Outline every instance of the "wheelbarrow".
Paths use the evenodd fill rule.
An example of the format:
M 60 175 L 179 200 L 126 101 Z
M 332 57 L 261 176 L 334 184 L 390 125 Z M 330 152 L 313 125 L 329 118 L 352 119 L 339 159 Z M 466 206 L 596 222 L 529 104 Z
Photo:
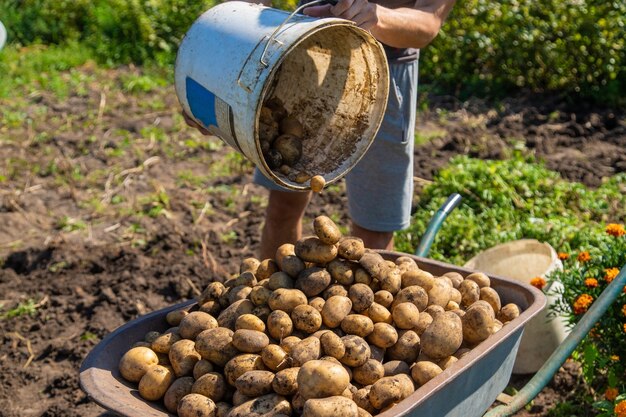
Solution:
M 545 307 L 546 299 L 542 292 L 535 288 L 506 278 L 490 275 L 492 287 L 500 294 L 503 304 L 514 302 L 522 308 L 520 316 L 509 323 L 443 372 L 419 388 L 410 396 L 378 416 L 383 417 L 414 416 L 447 417 L 510 416 L 530 402 L 549 381 L 554 374 L 617 296 L 626 282 L 626 266 L 591 307 L 583 319 L 524 388 L 519 391 L 507 404 L 493 408 L 485 414 L 508 384 L 525 324 Z M 164 318 L 168 312 L 193 305 L 195 301 L 187 301 L 140 317 L 122 326 L 104 338 L 87 356 L 80 369 L 80 385 L 96 403 L 123 416 L 135 417 L 142 416 L 164 417 L 171 416 L 161 405 L 143 400 L 139 395 L 136 387 L 125 381 L 118 372 L 118 364 L 121 357 L 136 341 L 141 340 L 149 330 L 164 331 L 168 326 Z M 437 275 L 454 270 L 465 276 L 474 271 L 425 258 L 437 233 L 446 217 L 460 203 L 461 195 L 453 194 L 432 218 L 414 255 L 388 251 L 379 251 L 385 259 L 393 260 L 399 256 L 411 256 L 421 268 Z

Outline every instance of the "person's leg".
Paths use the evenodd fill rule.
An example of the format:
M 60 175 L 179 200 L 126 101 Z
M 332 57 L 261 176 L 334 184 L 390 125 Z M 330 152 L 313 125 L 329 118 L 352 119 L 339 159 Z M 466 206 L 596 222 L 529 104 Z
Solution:
M 295 192 L 287 191 L 269 190 L 269 198 L 264 225 L 262 231 L 261 238 L 260 259 L 274 258 L 278 247 L 285 243 L 294 243 L 301 238 L 302 232 L 302 220 L 305 210 L 310 198 L 310 192 Z
M 352 221 L 352 233 L 364 240 L 365 246 L 374 249 L 393 249 L 393 232 L 409 227 L 413 188 L 413 158 L 415 121 L 417 90 L 417 62 L 406 64 L 390 64 L 390 90 L 388 103 L 384 118 L 378 133 L 371 147 L 359 163 L 346 177 L 346 181 L 350 216 Z

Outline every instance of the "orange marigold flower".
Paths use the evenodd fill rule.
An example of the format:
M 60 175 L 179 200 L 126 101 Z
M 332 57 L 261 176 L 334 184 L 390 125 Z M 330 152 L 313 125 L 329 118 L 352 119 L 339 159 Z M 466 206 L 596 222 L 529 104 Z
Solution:
M 626 234 L 626 231 L 623 225 L 611 223 L 606 226 L 606 233 L 613 236 L 618 237 L 620 237 Z
M 624 306 L 623 304 L 622 311 L 621 309 L 623 315 L 625 315 L 626 317 L 626 303 Z
M 614 278 L 618 275 L 619 271 L 619 269 L 617 268 L 607 268 L 609 269 L 605 269 L 605 273 L 604 280 L 608 283 L 612 282 Z
M 558 259 L 562 261 L 567 260 L 569 258 L 569 254 L 568 254 L 564 252 L 559 252 L 558 255 Z
M 544 278 L 540 277 L 536 277 L 532 279 L 531 278 L 530 284 L 535 287 L 541 290 L 542 289 L 543 289 L 546 284 L 546 280 Z
M 598 286 L 598 281 L 594 278 L 586 278 L 584 282 L 585 286 L 590 288 L 594 288 Z
M 580 253 L 579 254 L 577 258 L 579 262 L 587 262 L 591 259 L 590 255 L 588 251 L 584 251 Z
M 626 322 L 623 326 L 623 329 L 625 333 L 626 331 Z
M 610 359 L 613 361 L 619 361 L 620 357 L 617 355 L 611 355 Z
M 593 297 L 587 294 L 581 294 L 576 300 L 573 306 L 575 315 L 576 314 L 581 314 L 586 312 L 589 306 L 593 301 Z
M 626 400 L 622 400 L 615 406 L 614 411 L 616 415 L 616 417 L 626 417 Z
M 618 389 L 613 387 L 608 387 L 605 392 L 604 394 L 605 398 L 609 401 L 614 401 L 619 393 Z

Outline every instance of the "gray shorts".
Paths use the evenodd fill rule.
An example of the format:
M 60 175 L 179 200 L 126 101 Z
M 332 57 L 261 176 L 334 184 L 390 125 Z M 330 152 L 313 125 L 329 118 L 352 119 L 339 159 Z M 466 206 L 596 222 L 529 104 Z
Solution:
M 409 227 L 413 190 L 413 159 L 418 73 L 418 60 L 406 63 L 390 63 L 390 87 L 388 103 L 383 121 L 375 139 L 368 151 L 355 167 L 345 176 L 349 214 L 353 222 L 367 230 L 387 232 L 399 230 Z M 254 175 L 254 182 L 272 190 L 287 191 L 275 184 L 256 169 Z

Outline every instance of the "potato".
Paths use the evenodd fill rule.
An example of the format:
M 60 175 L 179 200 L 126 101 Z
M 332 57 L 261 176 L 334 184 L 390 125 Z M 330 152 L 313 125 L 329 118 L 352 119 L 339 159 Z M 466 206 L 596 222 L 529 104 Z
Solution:
M 458 287 L 456 288 L 452 287 L 454 288 L 450 288 L 451 299 L 450 300 L 458 305 L 460 305 L 462 301 L 462 295 L 460 291 L 459 292 Z
M 389 324 L 392 323 L 392 316 L 389 310 L 378 303 L 374 302 L 370 306 L 366 311 L 361 313 L 368 316 L 375 324 L 380 322 Z
M 403 273 L 401 278 L 402 280 L 402 288 L 406 288 L 412 286 L 418 286 L 422 287 L 425 291 L 429 291 L 432 287 L 435 281 L 434 276 L 430 273 L 426 271 L 422 270 L 410 270 Z
M 296 336 L 287 336 L 280 341 L 280 345 L 282 349 L 289 354 L 290 354 L 295 346 L 302 341 L 302 339 Z
M 432 362 L 428 361 L 418 361 L 411 369 L 411 376 L 418 386 L 422 386 L 423 385 L 436 376 L 440 374 L 443 370 L 436 364 Z
M 432 318 L 434 318 L 439 315 L 444 313 L 446 311 L 445 308 L 436 304 L 432 304 L 425 309 L 424 312 L 425 313 L 429 314 Z
M 361 312 L 369 308 L 374 301 L 374 293 L 371 288 L 367 285 L 360 283 L 356 283 L 350 287 L 348 292 L 348 296 L 352 302 L 352 308 L 357 312 Z
M 398 360 L 389 360 L 383 364 L 384 370 L 384 376 L 392 376 L 400 374 L 404 374 L 409 375 L 410 373 L 410 368 L 407 362 L 402 361 Z
M 339 258 L 336 258 L 327 265 L 327 269 L 330 274 L 332 279 L 336 280 L 338 284 L 345 285 L 350 285 L 354 283 L 354 274 L 355 264 L 347 260 Z
M 250 258 L 246 258 L 241 262 L 239 270 L 240 274 L 241 273 L 248 271 L 254 274 L 256 274 L 256 272 L 260 264 L 259 260 L 253 257 L 248 257 Z
M 191 393 L 181 398 L 178 404 L 177 411 L 178 417 L 214 417 L 215 413 L 215 403 L 210 399 L 200 394 Z
M 412 303 L 417 307 L 420 312 L 424 310 L 428 305 L 428 294 L 425 289 L 419 286 L 415 285 L 413 286 L 409 286 L 404 288 L 396 294 L 391 305 L 392 310 L 398 304 L 409 302 Z
M 308 297 L 316 296 L 323 292 L 331 283 L 331 274 L 324 268 L 316 267 L 312 267 L 303 270 L 298 276 L 295 282 L 295 288 L 303 292 Z
M 192 374 L 194 379 L 198 379 L 199 378 L 203 375 L 210 372 L 213 372 L 214 370 L 213 364 L 209 361 L 205 359 L 199 359 L 194 366 Z
M 371 344 L 369 344 L 370 350 L 370 359 L 373 359 L 378 361 L 382 363 L 384 359 L 386 351 L 386 349 L 378 347 L 378 346 Z
M 139 382 L 141 379 L 150 368 L 157 365 L 159 360 L 157 355 L 154 351 L 147 347 L 134 347 L 126 352 L 122 357 L 119 363 L 119 370 L 123 378 L 131 382 Z
M 445 309 L 445 311 L 453 311 L 460 310 L 460 308 L 459 304 L 454 301 L 451 300 L 446 306 Z
M 362 408 L 358 407 L 358 417 L 372 417 L 372 414 L 366 410 Z
M 255 370 L 266 370 L 265 366 L 260 355 L 247 353 L 236 356 L 226 363 L 224 370 L 224 375 L 229 384 L 234 386 L 237 378 L 245 373 L 245 372 Z
M 365 252 L 365 248 L 363 240 L 361 238 L 350 236 L 341 238 L 338 244 L 337 252 L 338 256 L 347 260 L 355 261 L 359 261 Z
M 269 277 L 269 289 L 274 290 L 281 288 L 290 289 L 294 288 L 294 282 L 292 278 L 286 272 L 280 271 L 276 272 Z M 302 263 L 302 270 L 304 270 L 304 263 Z
M 176 412 L 179 401 L 185 396 L 190 393 L 191 393 L 191 389 L 194 383 L 194 377 L 182 377 L 175 379 L 169 387 L 165 393 L 163 398 L 164 404 L 167 410 L 173 413 Z
M 341 328 L 346 334 L 350 334 L 359 336 L 364 338 L 373 332 L 374 328 L 374 323 L 370 318 L 360 314 L 348 314 L 341 323 Z
M 185 316 L 181 321 L 179 325 L 179 332 L 181 336 L 186 339 L 194 340 L 199 333 L 205 330 L 218 327 L 217 320 L 209 314 L 198 311 L 194 311 Z
M 268 304 L 272 310 L 281 310 L 289 314 L 290 314 L 297 305 L 307 304 L 308 302 L 306 295 L 301 291 L 297 289 L 288 289 L 280 288 L 275 290 L 274 290 L 268 301 Z
M 258 281 L 259 280 L 263 280 L 269 278 L 273 273 L 278 272 L 279 269 L 277 263 L 272 259 L 268 258 L 261 261 L 259 265 L 255 274 Z
M 232 345 L 232 340 L 233 332 L 227 328 L 220 327 L 220 328 L 206 330 L 200 333 L 196 339 L 195 348 L 200 354 L 202 358 L 207 360 L 218 366 L 222 367 L 232 358 L 239 353 L 236 348 Z
M 318 237 L 306 237 L 297 241 L 295 245 L 295 254 L 301 259 L 306 262 L 311 262 L 317 264 L 326 264 L 332 261 L 337 255 L 337 247 L 334 245 L 330 245 L 323 242 Z
M 432 286 L 430 290 L 427 291 L 428 295 L 428 305 L 437 305 L 443 307 L 447 305 L 451 298 L 451 294 L 450 290 L 451 286 L 446 281 L 439 279 L 435 279 Z
M 394 265 L 390 267 L 387 267 L 385 272 L 380 275 L 379 279 L 380 285 L 380 289 L 388 291 L 393 294 L 397 294 L 401 289 L 401 274 L 399 269 Z
M 255 306 L 265 305 L 269 299 L 272 293 L 270 289 L 260 285 L 256 285 L 258 286 L 253 287 L 249 292 L 248 298 L 255 304 Z
M 151 348 L 151 344 L 147 342 L 142 340 L 142 341 L 135 342 L 131 347 L 144 347 Z
M 471 280 L 463 280 L 459 285 L 458 290 L 461 294 L 462 299 L 460 305 L 465 308 L 469 306 L 480 299 L 480 288 L 476 282 Z
M 274 310 L 268 317 L 267 322 L 267 326 L 268 332 L 272 338 L 279 341 L 288 336 L 292 334 L 293 330 L 293 323 L 289 315 L 285 311 L 279 310 Z
M 265 330 L 265 325 L 261 319 L 252 314 L 245 314 L 238 317 L 235 324 L 235 329 L 238 330 L 242 329 L 253 330 L 264 332 Z
M 163 397 L 175 378 L 172 369 L 161 365 L 154 365 L 148 369 L 144 375 L 140 379 L 138 387 L 139 391 L 141 397 L 149 401 L 155 401 L 160 399 Z
M 189 314 L 189 311 L 186 309 L 178 309 L 167 313 L 166 318 L 167 323 L 171 326 L 178 326 L 180 322 L 183 318 Z M 151 341 L 145 340 L 151 343 L 153 342 Z
M 392 304 L 394 300 L 394 295 L 389 292 L 385 290 L 378 290 L 374 295 L 374 302 L 375 302 L 381 305 L 386 308 L 389 308 Z
M 370 343 L 382 348 L 388 348 L 394 345 L 398 340 L 398 334 L 395 328 L 389 324 L 380 322 L 374 324 L 374 328 L 371 334 L 368 335 L 367 340 Z
M 338 359 L 342 358 L 345 354 L 345 347 L 341 338 L 330 330 L 321 335 L 320 339 L 320 343 L 324 354 Z
M 383 377 L 384 377 L 385 371 L 382 363 L 373 359 L 368 359 L 363 365 L 353 368 L 353 379 L 358 383 L 364 385 L 369 385 L 374 384 L 378 380 Z
M 480 299 L 488 302 L 491 306 L 494 312 L 499 312 L 501 309 L 501 301 L 499 295 L 493 288 L 489 287 L 481 287 L 480 290 Z
M 517 305 L 513 303 L 509 303 L 501 308 L 501 309 L 498 313 L 497 317 L 502 323 L 506 323 L 520 316 L 520 309 Z
M 211 399 L 215 402 L 221 401 L 224 397 L 228 388 L 224 377 L 222 374 L 215 372 L 210 372 L 203 375 L 194 382 L 190 392 L 200 394 Z
M 317 236 L 323 243 L 332 245 L 336 244 L 340 240 L 342 236 L 341 232 L 338 227 L 333 220 L 326 216 L 321 215 L 315 218 L 313 223 L 314 231 Z
M 398 375 L 382 378 L 372 385 L 369 395 L 370 402 L 374 408 L 380 410 L 388 406 L 393 403 L 397 403 L 410 395 L 415 390 L 412 382 L 408 376 L 403 374 L 398 374 Z
M 371 388 L 371 384 L 367 386 L 357 390 L 357 392 L 353 394 L 353 400 L 357 405 L 361 409 L 365 410 L 370 413 L 376 414 L 377 412 L 375 408 L 371 404 L 369 397 L 370 392 Z
M 303 260 L 298 257 L 297 255 L 293 254 L 294 255 L 289 255 L 284 258 L 280 265 L 281 270 L 285 273 L 290 277 L 295 278 L 304 270 L 306 266 Z M 284 287 L 287 288 L 292 288 L 290 287 Z
M 437 365 L 443 370 L 444 370 L 451 366 L 459 360 L 454 356 L 449 356 L 449 357 L 441 359 L 441 360 L 437 362 Z
M 370 357 L 371 353 L 370 347 L 364 339 L 358 336 L 350 335 L 342 337 L 345 348 L 345 353 L 343 357 L 339 359 L 342 364 L 352 367 L 362 366 Z
M 288 366 L 287 354 L 279 345 L 271 344 L 266 346 L 261 353 L 261 355 L 263 362 L 268 369 L 275 371 L 283 369 Z
M 254 399 L 245 403 L 232 408 L 227 417 L 273 417 L 279 414 L 291 415 L 292 409 L 288 400 L 281 396 L 276 394 L 267 394 Z
M 313 360 L 317 360 L 321 355 L 321 346 L 320 341 L 318 338 L 311 336 L 301 341 L 294 346 L 289 354 L 292 359 L 295 366 L 301 366 L 309 361 Z
M 226 288 L 233 287 L 242 286 L 253 287 L 257 285 L 257 279 L 254 273 L 248 271 L 244 271 L 236 278 L 230 279 L 225 282 L 224 285 Z
M 301 138 L 303 137 L 304 131 L 302 124 L 293 116 L 288 116 L 281 119 L 279 123 L 280 128 L 280 132 L 284 134 L 289 134 Z
M 192 374 L 195 364 L 201 359 L 201 355 L 195 350 L 195 341 L 184 339 L 173 344 L 170 349 L 168 356 L 170 362 L 176 376 L 179 377 Z
M 369 286 L 372 284 L 373 279 L 369 273 L 363 268 L 359 266 L 357 266 L 354 271 L 354 279 L 355 283 L 362 283 Z
M 479 300 L 467 308 L 465 315 L 461 318 L 462 324 L 463 336 L 465 341 L 470 344 L 476 344 L 481 342 L 491 335 L 493 323 L 495 316 L 490 304 L 485 301 Z
M 490 278 L 485 274 L 481 272 L 475 272 L 465 277 L 466 281 L 467 280 L 475 281 L 478 284 L 480 288 L 486 287 L 490 287 Z
M 257 306 L 253 309 L 251 314 L 255 316 L 264 322 L 267 321 L 268 318 L 272 311 L 270 307 L 266 304 L 266 305 Z
M 454 271 L 451 271 L 444 273 L 443 276 L 448 277 L 451 281 L 454 288 L 458 288 L 460 284 L 463 280 L 463 276 L 459 273 Z
M 250 300 L 244 299 L 245 300 L 240 300 L 233 303 L 223 310 L 218 316 L 217 320 L 219 327 L 224 327 L 233 330 L 235 329 L 235 324 L 238 317 L 244 314 L 251 314 L 255 306 Z
M 431 315 L 426 312 L 421 312 L 418 320 L 418 324 L 412 329 L 420 336 L 421 336 L 427 327 L 432 323 L 433 319 Z
M 460 359 L 471 352 L 471 349 L 467 348 L 461 348 L 455 352 L 453 356 L 454 356 L 458 359 Z
M 253 398 L 254 397 L 247 396 L 237 390 L 235 390 L 232 397 L 232 401 L 233 406 L 238 406 L 252 400 Z
M 433 318 L 433 322 L 429 325 L 421 336 L 421 351 L 425 354 L 434 359 L 441 359 L 453 355 L 459 348 L 463 341 L 463 326 L 460 318 L 455 314 L 451 312 L 446 312 Z
M 316 332 L 322 324 L 322 317 L 319 311 L 310 305 L 304 304 L 306 305 L 299 305 L 294 308 L 291 314 L 292 321 L 295 328 L 310 334 Z
M 235 382 L 235 386 L 238 391 L 244 395 L 252 397 L 257 397 L 272 392 L 272 383 L 275 377 L 274 373 L 269 371 L 256 370 L 254 371 L 249 371 L 240 376 Z
M 392 316 L 394 323 L 398 328 L 403 329 L 411 329 L 418 325 L 419 319 L 419 310 L 414 304 L 409 302 L 405 302 L 396 305 L 392 310 Z
M 334 284 L 325 289 L 321 296 L 325 299 L 325 300 L 333 296 L 339 296 L 346 297 L 348 296 L 348 292 L 344 286 L 339 284 Z
M 298 389 L 300 394 L 304 399 L 317 398 L 322 398 L 339 395 L 347 388 L 350 382 L 350 376 L 343 366 L 329 361 L 319 360 L 313 360 L 303 364 L 300 368 L 297 378 Z
M 154 352 L 167 354 L 169 351 L 172 345 L 182 339 L 182 338 L 178 331 L 179 329 L 178 327 L 174 327 L 167 330 L 153 341 L 150 347 Z
M 227 417 L 228 413 L 229 413 L 233 406 L 230 404 L 226 402 L 219 402 L 214 405 L 216 406 L 215 413 L 215 417 Z
M 416 360 L 421 347 L 421 340 L 417 333 L 411 330 L 401 331 L 399 335 L 398 340 L 394 345 L 388 348 L 386 354 L 389 360 L 400 360 L 408 363 L 412 363 Z
M 294 367 L 282 370 L 276 373 L 275 377 L 272 383 L 272 387 L 274 391 L 278 394 L 287 396 L 295 394 L 298 389 L 297 377 L 300 369 L 299 367 Z
M 347 297 L 337 296 L 333 296 L 327 299 L 323 307 L 321 314 L 324 325 L 330 328 L 334 328 L 339 326 L 344 318 L 346 317 L 352 308 L 352 301 Z
M 322 310 L 326 300 L 324 298 L 320 297 L 312 297 L 314 298 L 310 298 L 308 304 L 313 307 L 321 313 Z
M 221 311 L 222 307 L 218 300 L 209 300 L 211 301 L 207 301 L 199 306 L 199 311 L 215 316 L 219 315 L 220 311 Z
M 330 396 L 332 397 L 310 399 L 305 402 L 302 413 L 302 417 L 335 417 L 339 416 L 346 417 L 359 417 L 358 406 L 350 399 L 340 396 Z
M 269 339 L 267 335 L 261 331 L 244 329 L 240 329 L 235 331 L 232 337 L 232 343 L 239 351 L 247 353 L 260 353 L 269 343 Z

